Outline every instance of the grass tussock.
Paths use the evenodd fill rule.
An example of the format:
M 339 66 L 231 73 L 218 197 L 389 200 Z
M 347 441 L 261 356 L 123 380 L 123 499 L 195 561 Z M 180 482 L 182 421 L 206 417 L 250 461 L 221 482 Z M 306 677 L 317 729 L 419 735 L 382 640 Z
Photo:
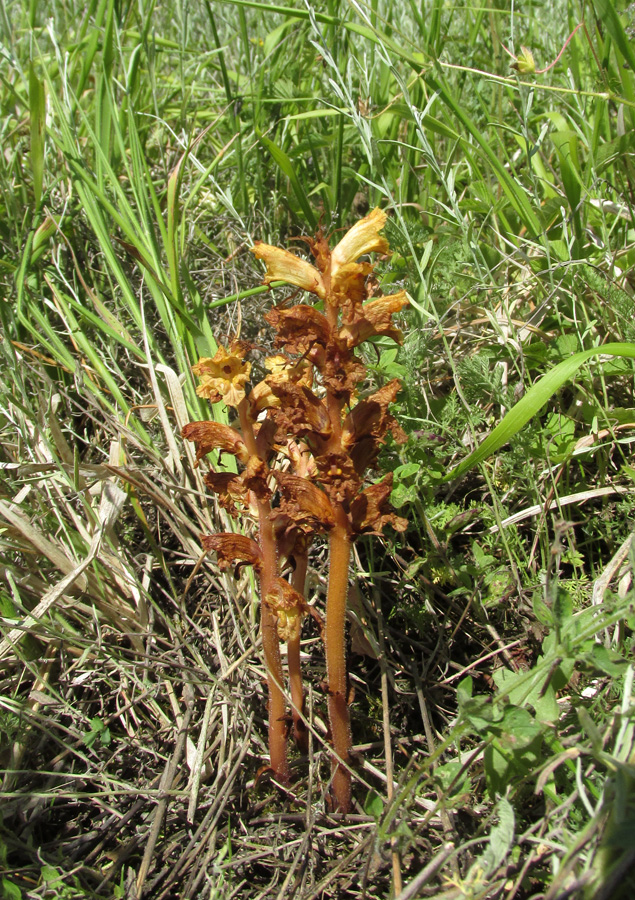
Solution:
M 0 898 L 331 898 L 627 899 L 633 893 L 633 563 L 635 88 L 632 9 L 611 0 L 522 6 L 391 3 L 212 2 L 166 7 L 151 3 L 14 3 L 0 7 L 0 284 L 2 378 L 0 382 Z M 257 240 L 303 253 L 295 239 L 323 228 L 333 241 L 375 206 L 386 210 L 389 253 L 374 259 L 377 293 L 407 291 L 411 304 L 399 317 L 403 346 L 381 335 L 364 352 L 366 394 L 398 378 L 404 387 L 392 409 L 407 434 L 406 444 L 385 443 L 377 471 L 393 475 L 392 503 L 409 528 L 355 545 L 349 576 L 347 632 L 351 730 L 352 813 L 329 813 L 328 690 L 317 625 L 309 618 L 301 642 L 309 730 L 308 753 L 291 753 L 288 785 L 267 774 L 267 690 L 255 576 L 246 568 L 223 573 L 201 548 L 200 535 L 233 530 L 231 521 L 204 485 L 205 472 L 232 464 L 212 454 L 196 468 L 193 446 L 179 436 L 188 422 L 209 418 L 232 425 L 231 409 L 198 398 L 191 366 L 238 336 L 256 345 L 255 370 L 273 350 L 264 314 L 305 300 L 277 283 L 263 286 L 264 269 L 249 251 Z M 329 573 L 324 539 L 309 554 L 308 601 L 323 612 Z

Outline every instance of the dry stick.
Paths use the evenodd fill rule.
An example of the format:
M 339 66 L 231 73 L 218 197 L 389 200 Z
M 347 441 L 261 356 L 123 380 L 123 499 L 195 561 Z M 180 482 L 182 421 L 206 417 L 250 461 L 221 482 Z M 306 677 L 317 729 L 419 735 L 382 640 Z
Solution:
M 250 746 L 249 741 L 253 720 L 253 712 L 249 718 L 246 725 L 242 747 L 238 753 L 238 757 L 221 787 L 217 791 L 209 809 L 178 860 L 172 866 L 166 882 L 157 900 L 162 900 L 168 894 L 171 883 L 180 878 L 186 865 L 192 865 L 216 829 L 220 817 L 226 807 L 228 798 L 236 777 Z M 212 794 L 220 782 L 220 771 L 212 787 Z
M 455 852 L 455 846 L 451 843 L 446 843 L 432 860 L 424 867 L 396 898 L 396 900 L 410 900 L 416 896 L 421 890 L 444 865 L 448 858 Z
M 309 732 L 304 720 L 305 710 L 305 704 L 300 661 L 300 628 L 297 635 L 292 636 L 288 642 L 287 648 L 288 668 L 292 702 L 293 734 L 296 745 L 303 756 L 308 753 Z M 308 563 L 308 551 L 296 554 L 295 559 L 296 566 L 292 578 L 292 585 L 304 598 Z
M 434 757 L 436 753 L 436 743 L 423 690 L 421 678 L 416 662 L 411 669 L 415 680 L 416 690 L 430 757 Z M 441 792 L 437 792 L 438 803 L 439 807 L 439 814 L 445 836 L 448 842 L 446 846 L 453 846 L 454 830 L 450 816 L 443 803 L 443 797 Z M 459 872 L 457 860 L 453 858 L 452 863 L 454 873 L 458 876 Z M 432 766 L 436 769 L 436 761 Z
M 160 785 L 160 790 L 167 792 L 170 788 L 176 774 L 179 763 L 185 747 L 189 723 L 193 712 L 194 698 L 194 693 L 190 684 L 185 685 L 187 706 L 178 735 L 174 752 L 168 761 Z M 168 801 L 167 793 L 161 797 L 156 807 L 150 832 L 136 882 L 136 895 L 139 899 L 142 895 L 144 884 L 147 876 L 158 838 Z
M 276 614 L 268 604 L 264 602 L 261 605 L 261 628 L 263 649 L 266 667 L 269 699 L 268 710 L 268 728 L 270 759 L 270 764 L 280 782 L 286 785 L 289 781 L 289 772 L 287 756 L 286 711 L 286 702 L 283 690 L 284 677 L 281 658 Z M 264 561 L 261 577 L 261 591 L 263 600 L 270 591 L 275 573 L 276 560 L 275 543 L 271 521 L 269 503 L 258 500 L 260 538 Z
M 274 611 L 265 601 L 272 588 L 278 565 L 276 546 L 271 518 L 271 507 L 269 502 L 258 498 L 257 502 L 259 525 L 260 544 L 263 555 L 263 563 L 260 575 L 261 601 L 261 629 L 263 650 L 267 673 L 268 695 L 268 732 L 270 759 L 270 764 L 278 780 L 283 784 L 289 784 L 289 772 L 287 756 L 287 739 L 285 719 L 286 713 L 286 702 L 283 690 L 284 679 L 277 626 L 277 618 Z M 258 456 L 257 447 L 252 423 L 249 417 L 249 401 L 245 397 L 238 406 L 242 435 L 250 455 Z

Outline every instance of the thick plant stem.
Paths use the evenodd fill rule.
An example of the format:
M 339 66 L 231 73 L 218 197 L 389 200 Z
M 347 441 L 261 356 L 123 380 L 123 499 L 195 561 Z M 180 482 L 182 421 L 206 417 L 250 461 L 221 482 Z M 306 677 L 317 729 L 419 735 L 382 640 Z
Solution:
M 308 730 L 302 716 L 305 712 L 305 704 L 300 661 L 300 629 L 297 634 L 289 639 L 287 646 L 289 677 L 292 703 L 293 735 L 296 745 L 301 753 L 308 754 Z M 296 567 L 293 573 L 292 586 L 304 597 L 308 558 L 308 553 L 298 553 L 295 557 Z
M 283 672 L 280 651 L 280 644 L 277 631 L 277 619 L 274 612 L 266 604 L 262 604 L 261 621 L 261 629 L 264 655 L 267 671 L 268 695 L 268 729 L 270 764 L 278 780 L 285 785 L 289 783 L 289 772 L 287 752 L 286 700 L 281 687 L 283 683 Z
M 285 784 L 289 782 L 289 772 L 287 758 L 286 702 L 283 690 L 284 679 L 277 626 L 277 616 L 264 600 L 271 589 L 277 566 L 276 548 L 271 521 L 270 503 L 258 500 L 260 543 L 264 558 L 260 581 L 262 598 L 261 607 L 261 629 L 263 649 L 267 671 L 268 693 L 268 727 L 270 763 L 278 779 Z
M 344 512 L 340 508 L 337 523 L 330 533 L 329 562 L 330 567 L 326 611 L 325 648 L 329 694 L 328 703 L 332 747 L 337 757 L 345 763 L 349 762 L 351 735 L 347 695 L 347 677 L 345 639 L 346 608 L 348 587 L 348 574 L 351 546 L 348 524 Z M 335 756 L 332 761 L 332 793 L 334 810 L 344 813 L 349 812 L 351 803 L 351 775 Z
M 263 555 L 263 563 L 260 575 L 261 605 L 261 631 L 264 657 L 267 673 L 268 695 L 268 738 L 270 757 L 270 765 L 279 781 L 284 784 L 289 783 L 289 770 L 287 756 L 286 700 L 283 690 L 284 680 L 276 615 L 264 600 L 271 590 L 278 566 L 276 544 L 272 526 L 270 503 L 266 500 L 258 500 L 259 540 Z M 243 438 L 250 454 L 257 455 L 257 450 L 253 427 L 248 412 L 248 402 L 243 399 L 238 408 Z

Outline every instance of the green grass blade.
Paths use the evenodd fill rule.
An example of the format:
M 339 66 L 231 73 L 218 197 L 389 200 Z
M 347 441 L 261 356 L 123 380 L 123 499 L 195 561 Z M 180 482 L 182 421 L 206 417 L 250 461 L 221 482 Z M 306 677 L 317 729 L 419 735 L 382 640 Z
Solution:
M 307 224 L 314 230 L 317 226 L 317 221 L 309 200 L 291 161 L 287 154 L 271 140 L 265 136 L 257 133 L 258 138 L 263 145 L 268 151 L 280 169 L 289 180 L 296 196 L 305 216 Z
M 338 17 L 329 15 L 300 8 L 294 8 L 266 2 L 258 2 L 258 0 L 225 0 L 225 2 L 232 3 L 232 5 L 255 9 L 261 11 L 271 13 L 276 13 L 290 17 L 307 20 L 314 16 L 316 21 L 326 24 L 335 25 L 341 24 Z
M 613 40 L 632 71 L 635 71 L 635 51 L 633 48 L 632 40 L 627 37 L 619 17 L 611 0 L 594 0 L 594 6 L 598 17 Z
M 549 400 L 551 396 L 572 378 L 585 361 L 597 356 L 615 356 L 635 359 L 635 343 L 612 343 L 577 353 L 557 365 L 539 380 L 509 412 L 479 447 L 441 480 L 448 481 L 461 476 L 501 448 L 531 420 Z
M 34 63 L 30 62 L 29 70 L 30 142 L 30 155 L 33 178 L 33 184 L 36 206 L 40 205 L 43 189 L 44 167 L 45 133 L 45 118 L 46 114 L 45 101 L 45 91 L 44 82 L 38 77 Z
M 542 224 L 526 192 L 512 177 L 498 158 L 486 137 L 456 99 L 441 78 L 428 74 L 424 76 L 427 83 L 437 91 L 441 99 L 461 123 L 466 131 L 473 137 L 488 161 L 506 196 L 525 226 L 533 236 L 540 235 L 543 230 Z

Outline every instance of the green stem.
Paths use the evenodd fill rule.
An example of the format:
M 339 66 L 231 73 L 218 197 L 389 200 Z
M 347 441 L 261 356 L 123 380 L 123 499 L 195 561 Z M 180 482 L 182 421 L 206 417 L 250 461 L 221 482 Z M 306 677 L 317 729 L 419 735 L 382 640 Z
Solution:
M 345 639 L 345 629 L 348 577 L 351 543 L 346 515 L 341 507 L 336 510 L 337 523 L 330 533 L 329 562 L 330 567 L 326 611 L 325 646 L 329 697 L 328 704 L 332 746 L 336 755 L 332 760 L 332 794 L 335 811 L 349 813 L 351 801 L 351 776 L 349 770 L 341 763 L 350 764 L 351 733 L 347 697 L 347 677 Z

